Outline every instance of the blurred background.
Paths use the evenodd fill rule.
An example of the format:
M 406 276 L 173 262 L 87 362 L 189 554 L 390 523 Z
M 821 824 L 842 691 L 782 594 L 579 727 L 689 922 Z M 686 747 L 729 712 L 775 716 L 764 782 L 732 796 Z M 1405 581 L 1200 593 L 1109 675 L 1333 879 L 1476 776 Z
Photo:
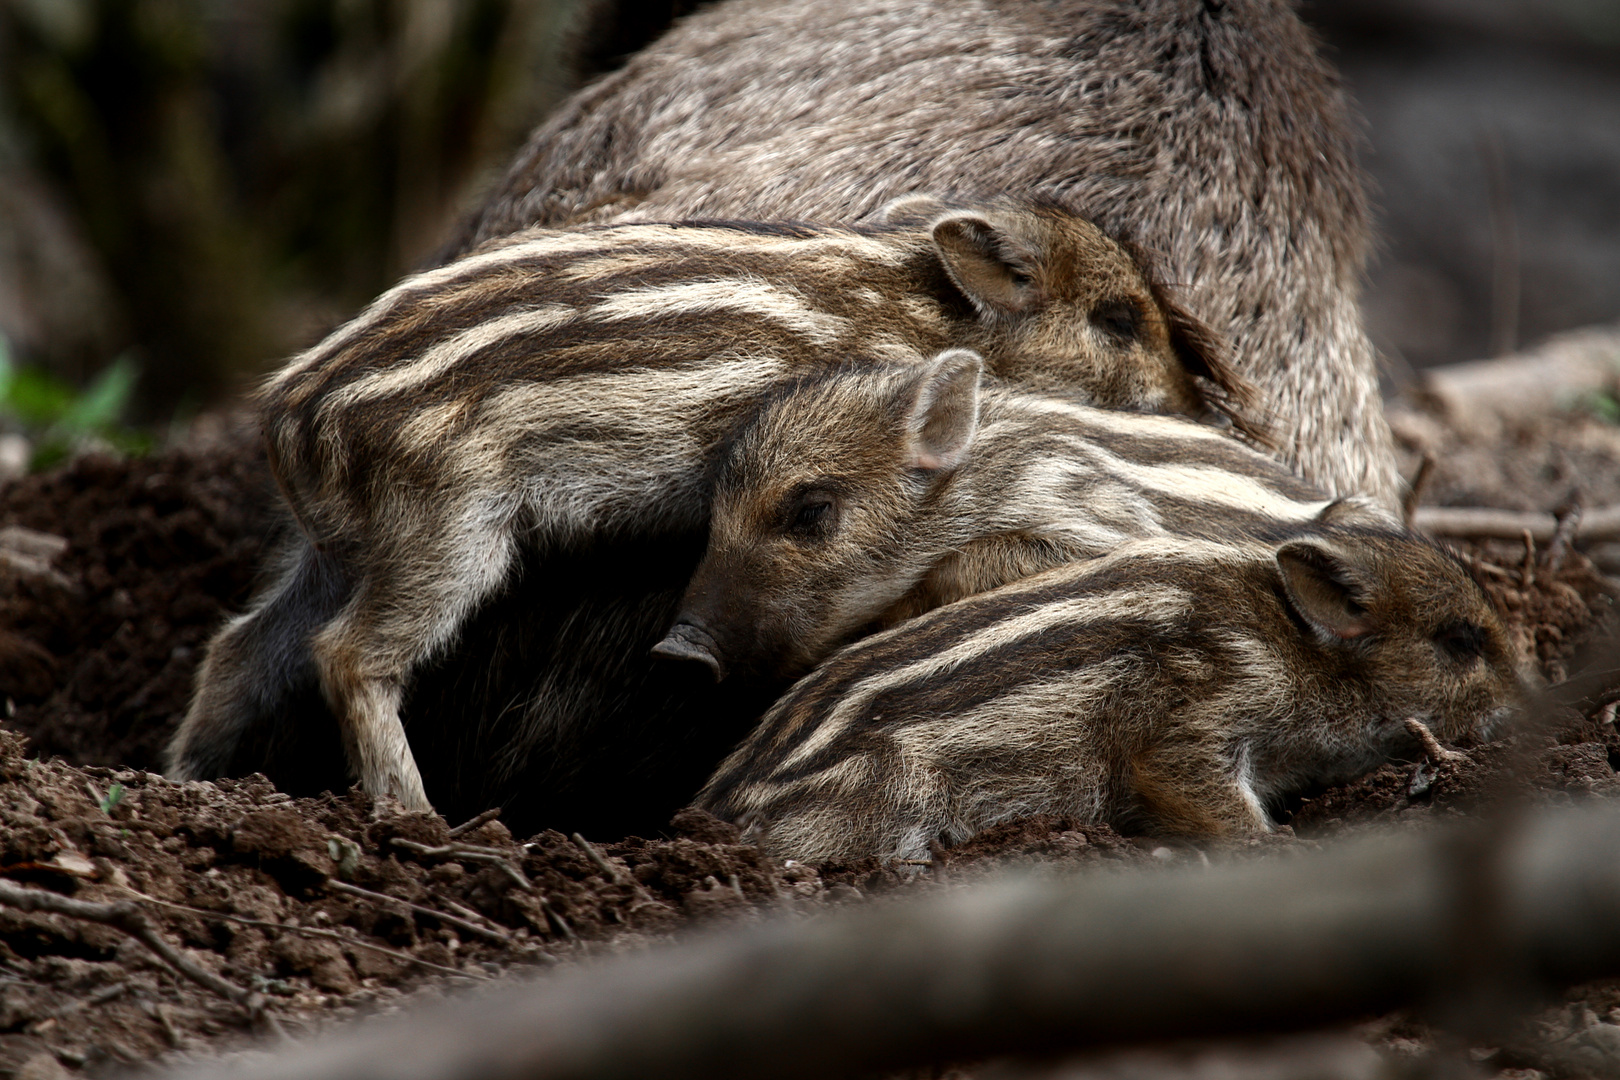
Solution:
M 537 122 L 571 89 L 639 46 L 694 3 L 671 0 L 592 5 L 584 0 L 0 0 L 0 414 L 31 423 L 105 423 L 115 413 L 149 424 L 168 423 L 223 400 L 291 351 L 309 343 L 432 254 Z M 1394 372 L 1510 351 L 1561 329 L 1620 318 L 1620 0 L 1315 0 L 1302 11 L 1322 33 L 1368 121 L 1367 167 L 1376 181 L 1383 246 L 1365 298 L 1369 323 Z
M 1370 331 L 1399 379 L 1405 368 L 1500 355 L 1566 328 L 1620 320 L 1620 0 L 1314 0 L 1301 10 L 1329 42 L 1329 51 L 1366 118 L 1369 144 L 1363 160 L 1375 182 L 1382 249 L 1370 276 L 1364 304 Z

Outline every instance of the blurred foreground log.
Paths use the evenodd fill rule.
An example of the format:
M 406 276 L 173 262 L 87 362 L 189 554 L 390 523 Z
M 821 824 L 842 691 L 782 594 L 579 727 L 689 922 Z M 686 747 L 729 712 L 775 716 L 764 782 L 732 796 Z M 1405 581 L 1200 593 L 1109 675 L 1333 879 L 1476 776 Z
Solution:
M 201 1066 L 171 1076 L 431 1079 L 825 1077 L 926 1063 L 1174 1038 L 1297 1030 L 1416 1003 L 1456 1023 L 1501 1023 L 1504 1003 L 1525 1004 L 1549 988 L 1620 972 L 1620 806 L 1603 805 L 1472 822 L 1463 830 L 1413 832 L 1342 844 L 1327 852 L 1165 872 L 1041 878 L 1018 876 L 917 901 L 873 904 L 812 919 L 781 919 L 454 1000 L 347 1030 L 237 1067 Z

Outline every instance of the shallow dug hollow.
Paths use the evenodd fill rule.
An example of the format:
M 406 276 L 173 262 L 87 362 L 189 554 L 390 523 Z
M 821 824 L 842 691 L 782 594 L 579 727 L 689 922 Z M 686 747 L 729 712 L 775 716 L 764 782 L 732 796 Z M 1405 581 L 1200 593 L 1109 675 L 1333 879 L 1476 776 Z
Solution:
M 120 930 L 93 920 L 0 907 L 0 1075 L 108 1074 L 134 1062 L 236 1046 L 258 1032 L 303 1030 L 522 969 L 570 964 L 585 956 L 643 947 L 696 923 L 819 910 L 875 894 L 958 887 L 1009 863 L 1081 868 L 1162 866 L 1204 857 L 1259 857 L 1354 829 L 1464 813 L 1497 790 L 1508 765 L 1548 801 L 1616 794 L 1620 741 L 1609 713 L 1563 715 L 1551 733 L 1470 748 L 1461 760 L 1395 762 L 1352 784 L 1304 794 L 1277 810 L 1291 826 L 1262 842 L 1206 851 L 1047 817 L 1007 824 L 936 856 L 931 867 L 896 870 L 875 863 L 815 868 L 771 860 L 712 817 L 685 811 L 657 837 L 512 837 L 497 819 L 457 832 L 441 818 L 412 815 L 354 792 L 294 801 L 260 778 L 178 785 L 154 776 L 160 748 L 184 710 L 199 649 L 219 620 L 246 600 L 264 540 L 276 526 L 271 492 L 251 429 L 216 417 L 198 438 L 142 461 L 89 457 L 0 489 L 0 688 L 7 718 L 0 730 L 0 881 L 48 889 L 61 897 L 103 905 L 135 900 L 157 932 L 237 992 L 231 996 L 182 976 Z M 1550 510 L 1581 491 L 1620 494 L 1620 434 L 1597 419 L 1575 415 L 1441 458 L 1430 494 L 1437 499 Z M 1570 670 L 1581 642 L 1611 609 L 1614 586 L 1584 555 L 1497 543 L 1467 547 L 1481 581 L 1503 607 L 1520 647 L 1553 677 Z M 1549 1046 L 1601 1046 L 1620 1026 L 1620 990 L 1587 986 L 1537 1021 Z M 1577 1058 L 1481 1047 L 1474 1063 L 1483 1076 L 1511 1069 L 1584 1076 Z M 1435 1044 L 1418 1018 L 1383 1017 L 1360 1036 L 1390 1054 L 1426 1054 Z

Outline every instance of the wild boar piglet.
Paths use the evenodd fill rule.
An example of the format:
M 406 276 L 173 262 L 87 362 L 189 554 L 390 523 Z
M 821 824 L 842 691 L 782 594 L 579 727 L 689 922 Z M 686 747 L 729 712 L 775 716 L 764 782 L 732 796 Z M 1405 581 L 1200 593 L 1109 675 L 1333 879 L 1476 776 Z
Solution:
M 303 680 L 317 682 L 342 731 L 351 768 L 372 794 L 393 793 L 414 810 L 429 806 L 398 714 L 406 684 L 422 660 L 451 648 L 467 619 L 510 580 L 520 555 L 577 550 L 603 540 L 700 530 L 706 518 L 706 471 L 719 442 L 762 394 L 801 371 L 847 362 L 919 363 L 953 341 L 974 343 L 1001 375 L 1111 406 L 1233 414 L 1246 393 L 1211 334 L 1179 309 L 1131 250 L 1054 204 L 1010 203 L 937 213 L 928 220 L 858 228 L 736 223 L 646 224 L 523 233 L 406 281 L 270 379 L 259 399 L 272 470 L 302 533 L 279 554 L 274 582 L 211 643 L 190 713 L 168 750 L 171 776 L 205 779 L 246 765 L 237 750 L 254 731 L 284 723 L 285 704 Z
M 1348 780 L 1415 743 L 1405 722 L 1418 719 L 1444 741 L 1487 736 L 1502 724 L 1520 693 L 1519 672 L 1499 616 L 1462 564 L 1429 542 L 1390 529 L 1335 524 L 1336 506 L 1280 543 L 1217 543 L 1166 537 L 1132 541 L 1102 559 L 1069 565 L 948 606 L 846 648 L 794 686 L 708 782 L 697 804 L 742 824 L 774 855 L 802 859 L 927 859 L 932 841 L 955 844 L 998 822 L 1043 813 L 1192 838 L 1252 835 L 1272 828 L 1266 804 L 1309 783 Z
M 1331 500 L 1276 461 L 1220 431 L 1179 418 L 1096 409 L 1015 389 L 984 376 L 978 355 L 958 348 L 938 355 L 930 364 L 818 371 L 773 393 L 731 439 L 720 458 L 711 503 L 708 548 L 686 591 L 677 619 L 655 653 L 705 663 L 718 679 L 734 668 L 766 676 L 797 677 L 838 646 L 865 632 L 1074 559 L 1100 556 L 1132 538 L 1165 534 L 1213 539 L 1271 535 L 1316 517 Z M 1339 514 L 1392 524 L 1385 511 L 1362 501 L 1344 500 Z

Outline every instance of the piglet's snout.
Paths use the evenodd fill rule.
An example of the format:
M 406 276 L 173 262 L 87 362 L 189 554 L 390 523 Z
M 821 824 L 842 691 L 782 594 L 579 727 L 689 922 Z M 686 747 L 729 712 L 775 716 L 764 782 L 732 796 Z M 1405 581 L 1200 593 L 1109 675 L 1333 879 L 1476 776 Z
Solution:
M 698 623 L 682 620 L 676 622 L 662 640 L 652 648 L 652 654 L 666 658 L 697 662 L 706 665 L 712 673 L 716 682 L 721 682 L 727 675 L 727 666 L 721 648 L 711 633 Z

